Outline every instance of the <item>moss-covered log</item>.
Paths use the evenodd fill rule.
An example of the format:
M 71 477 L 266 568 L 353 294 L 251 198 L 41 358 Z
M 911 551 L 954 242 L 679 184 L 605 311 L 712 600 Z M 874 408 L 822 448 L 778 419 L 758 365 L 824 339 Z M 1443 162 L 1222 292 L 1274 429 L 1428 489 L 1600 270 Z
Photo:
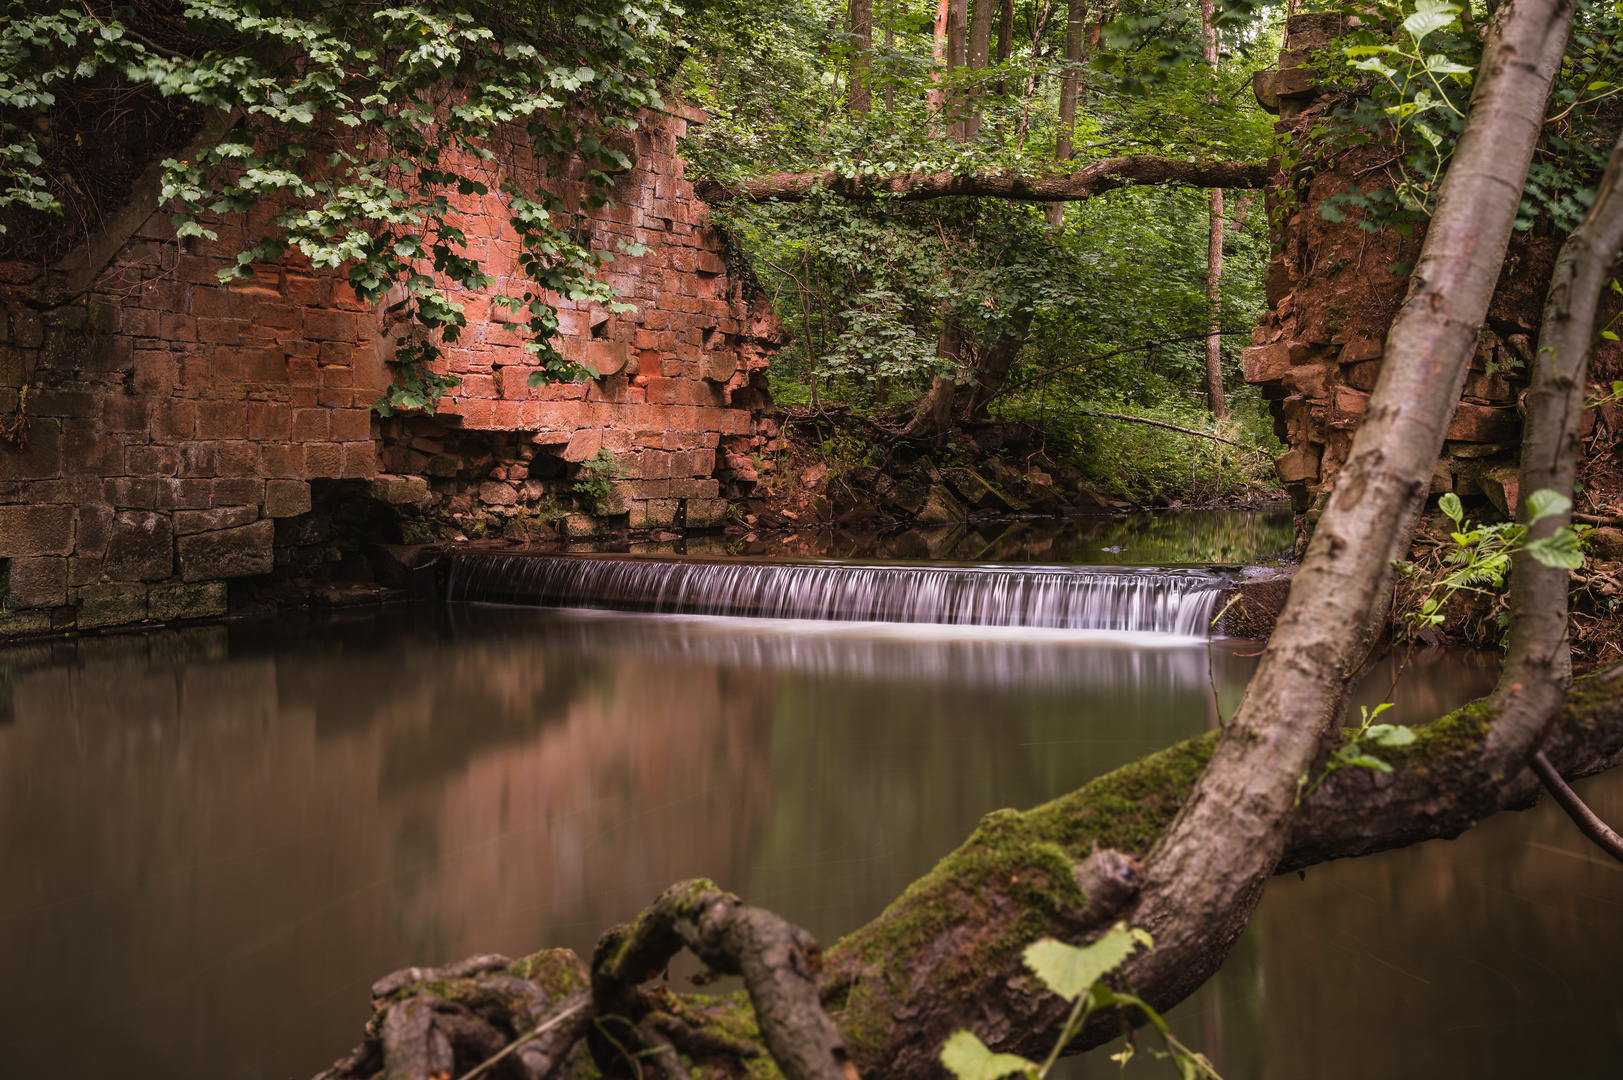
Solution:
M 825 952 L 815 984 L 864 1078 L 940 1077 L 936 1055 L 949 1032 L 967 1026 L 996 1048 L 1030 1054 L 1047 1049 L 1062 1006 L 1036 985 L 1019 961 L 1024 946 L 1045 935 L 1074 941 L 1120 914 L 1120 893 L 1101 903 L 1083 885 L 1103 852 L 1119 852 L 1128 869 L 1149 851 L 1175 817 L 1209 760 L 1219 733 L 1213 731 L 1151 755 L 1040 807 L 987 814 L 973 835 L 875 919 Z M 1459 834 L 1494 812 L 1528 806 L 1538 797 L 1538 781 L 1525 770 L 1508 779 L 1482 776 L 1483 748 L 1494 714 L 1479 701 L 1417 729 L 1414 744 L 1382 752 L 1396 766 L 1390 775 L 1348 768 L 1329 777 L 1295 814 L 1279 872 Z M 589 978 L 582 962 L 567 950 L 550 950 L 519 961 L 481 956 L 446 969 L 406 969 L 374 986 L 375 1013 L 362 1046 L 323 1077 L 344 1080 L 375 1076 L 387 1061 L 390 1080 L 431 1076 L 410 1069 L 433 1059 L 387 1048 L 429 1017 L 462 1074 L 491 1043 L 478 1021 L 511 1042 L 584 992 Z M 746 995 L 675 994 L 660 985 L 639 990 L 633 1007 L 648 1030 L 664 1031 L 690 1060 L 692 1080 L 768 1080 L 779 1075 Z M 1623 667 L 1578 681 L 1542 749 L 1565 777 L 1583 777 L 1623 762 Z M 553 1039 L 514 1055 L 502 1078 L 586 1077 L 600 1071 L 581 1039 L 573 1048 Z M 637 933 L 623 926 L 606 935 L 607 950 L 615 953 Z M 571 1042 L 586 1032 L 585 1014 L 567 1032 Z

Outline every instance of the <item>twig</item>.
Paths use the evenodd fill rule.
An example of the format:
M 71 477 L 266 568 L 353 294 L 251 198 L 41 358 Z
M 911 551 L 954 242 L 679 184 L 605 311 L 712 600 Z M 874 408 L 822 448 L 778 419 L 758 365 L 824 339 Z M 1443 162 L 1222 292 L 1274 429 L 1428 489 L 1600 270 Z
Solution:
M 1529 765 L 1555 800 L 1588 838 L 1619 862 L 1623 864 L 1623 838 L 1599 818 L 1565 782 L 1541 750 L 1533 755 Z
M 537 1027 L 463 1075 L 459 1080 L 472 1080 L 488 1070 L 514 1051 L 558 1025 L 570 1016 L 579 1011 L 590 1003 L 590 998 L 584 997 L 569 1008 L 540 1023 Z

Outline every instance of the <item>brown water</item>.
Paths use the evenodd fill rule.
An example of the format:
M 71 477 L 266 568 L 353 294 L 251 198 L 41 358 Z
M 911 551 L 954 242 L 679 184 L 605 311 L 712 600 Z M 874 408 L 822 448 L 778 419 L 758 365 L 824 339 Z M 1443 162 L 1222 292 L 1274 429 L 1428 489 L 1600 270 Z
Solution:
M 95 639 L 0 652 L 0 1076 L 304 1080 L 357 1041 L 371 979 L 397 967 L 561 944 L 588 951 L 597 934 L 682 877 L 706 875 L 832 940 L 870 917 L 997 807 L 1027 807 L 1205 727 L 1215 718 L 1204 647 L 1036 632 L 830 626 L 636 616 L 593 616 L 471 605 Z M 1212 1052 L 1228 1077 L 1616 1076 L 1623 1045 L 1623 870 L 1593 854 L 1557 810 L 1494 818 L 1465 837 L 1279 879 L 1221 976 L 1173 1015 L 1187 1040 Z M 1470 653 L 1422 653 L 1398 690 L 1408 719 L 1435 715 L 1488 687 L 1493 661 Z M 1227 714 L 1255 662 L 1243 643 L 1218 643 L 1212 658 Z M 1623 774 L 1579 786 L 1601 813 L 1623 821 Z M 1110 1075 L 1115 1066 L 1094 1054 L 1071 1074 Z

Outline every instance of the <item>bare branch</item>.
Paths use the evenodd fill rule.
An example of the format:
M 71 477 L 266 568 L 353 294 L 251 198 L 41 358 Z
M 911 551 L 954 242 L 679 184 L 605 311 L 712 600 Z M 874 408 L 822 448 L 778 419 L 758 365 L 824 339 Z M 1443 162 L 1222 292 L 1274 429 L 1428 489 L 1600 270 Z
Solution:
M 1602 821 L 1565 782 L 1542 750 L 1531 759 L 1530 766 L 1553 797 L 1586 836 L 1619 862 L 1623 862 L 1623 838 Z
M 1035 178 L 1001 175 L 938 173 L 901 173 L 875 177 L 850 178 L 831 171 L 771 174 L 732 185 L 703 180 L 695 185 L 695 192 L 705 202 L 716 203 L 730 200 L 798 202 L 820 188 L 830 190 L 848 199 L 871 199 L 886 195 L 905 201 L 955 197 L 984 197 L 1033 202 L 1080 201 L 1116 188 L 1156 184 L 1182 184 L 1195 187 L 1251 189 L 1264 187 L 1273 171 L 1268 164 L 1247 162 L 1193 162 L 1151 155 L 1135 155 L 1098 161 L 1071 175 Z

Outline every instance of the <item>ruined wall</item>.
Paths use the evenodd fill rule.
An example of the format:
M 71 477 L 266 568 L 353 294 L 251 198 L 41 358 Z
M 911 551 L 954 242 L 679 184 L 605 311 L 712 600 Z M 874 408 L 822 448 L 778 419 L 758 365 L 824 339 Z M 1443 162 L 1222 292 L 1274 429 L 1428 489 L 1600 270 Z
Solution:
M 518 538 L 721 522 L 729 495 L 751 482 L 750 451 L 776 432 L 763 371 L 783 332 L 763 300 L 751 304 L 727 272 L 724 239 L 704 225 L 705 208 L 684 178 L 676 143 L 704 114 L 680 107 L 673 113 L 646 113 L 634 137 L 634 169 L 617 176 L 610 209 L 585 210 L 579 160 L 561 161 L 561 178 L 545 182 L 577 211 L 594 247 L 612 250 L 618 238 L 648 246 L 645 257 L 616 259 L 604 275 L 637 310 L 625 315 L 559 301 L 564 353 L 602 372 L 590 383 L 528 387 L 533 364 L 506 309 L 491 307 L 490 296 L 515 292 L 516 240 L 497 197 L 459 199 L 463 226 L 497 283 L 487 294 L 461 295 L 469 325 L 442 363 L 463 381 L 437 413 L 380 419 L 369 410 L 392 375 L 386 362 L 400 329 L 354 295 L 338 272 L 314 270 L 296 255 L 227 286 L 216 278 L 244 243 L 242 223 L 221 222 L 218 241 L 177 243 L 154 194 L 98 266 L 93 244 L 54 267 L 0 261 L 0 550 L 9 589 L 0 635 L 217 614 L 226 608 L 225 580 L 316 571 L 331 558 L 335 515 L 382 530 L 377 539 L 403 541 L 502 534 Z M 582 464 L 604 448 L 627 473 L 605 500 L 587 500 L 573 490 Z M 491 170 L 492 191 L 505 175 L 539 176 L 547 165 L 509 139 Z
M 1408 270 L 1419 254 L 1424 229 L 1404 237 L 1389 229 L 1373 234 L 1358 227 L 1359 213 L 1348 207 L 1345 221 L 1328 221 L 1320 212 L 1321 203 L 1356 183 L 1370 187 L 1390 152 L 1386 147 L 1343 148 L 1311 135 L 1315 125 L 1340 103 L 1320 93 L 1311 64 L 1313 51 L 1327 48 L 1346 25 L 1338 15 L 1292 15 L 1278 69 L 1257 73 L 1254 84 L 1259 102 L 1282 117 L 1275 130 L 1307 151 L 1282 180 L 1295 199 L 1282 198 L 1283 185 L 1268 193 L 1275 249 L 1267 280 L 1268 309 L 1242 356 L 1245 381 L 1260 385 L 1275 420 L 1275 432 L 1290 448 L 1274 462 L 1298 512 L 1314 522 L 1344 461 L 1380 369 L 1385 336 L 1409 288 Z M 1516 404 L 1533 356 L 1543 303 L 1560 239 L 1539 228 L 1513 236 L 1477 351 L 1430 487 L 1433 496 L 1453 490 L 1468 501 L 1485 499 L 1506 515 L 1515 513 L 1521 417 Z M 1611 348 L 1596 358 L 1597 370 L 1606 369 Z

